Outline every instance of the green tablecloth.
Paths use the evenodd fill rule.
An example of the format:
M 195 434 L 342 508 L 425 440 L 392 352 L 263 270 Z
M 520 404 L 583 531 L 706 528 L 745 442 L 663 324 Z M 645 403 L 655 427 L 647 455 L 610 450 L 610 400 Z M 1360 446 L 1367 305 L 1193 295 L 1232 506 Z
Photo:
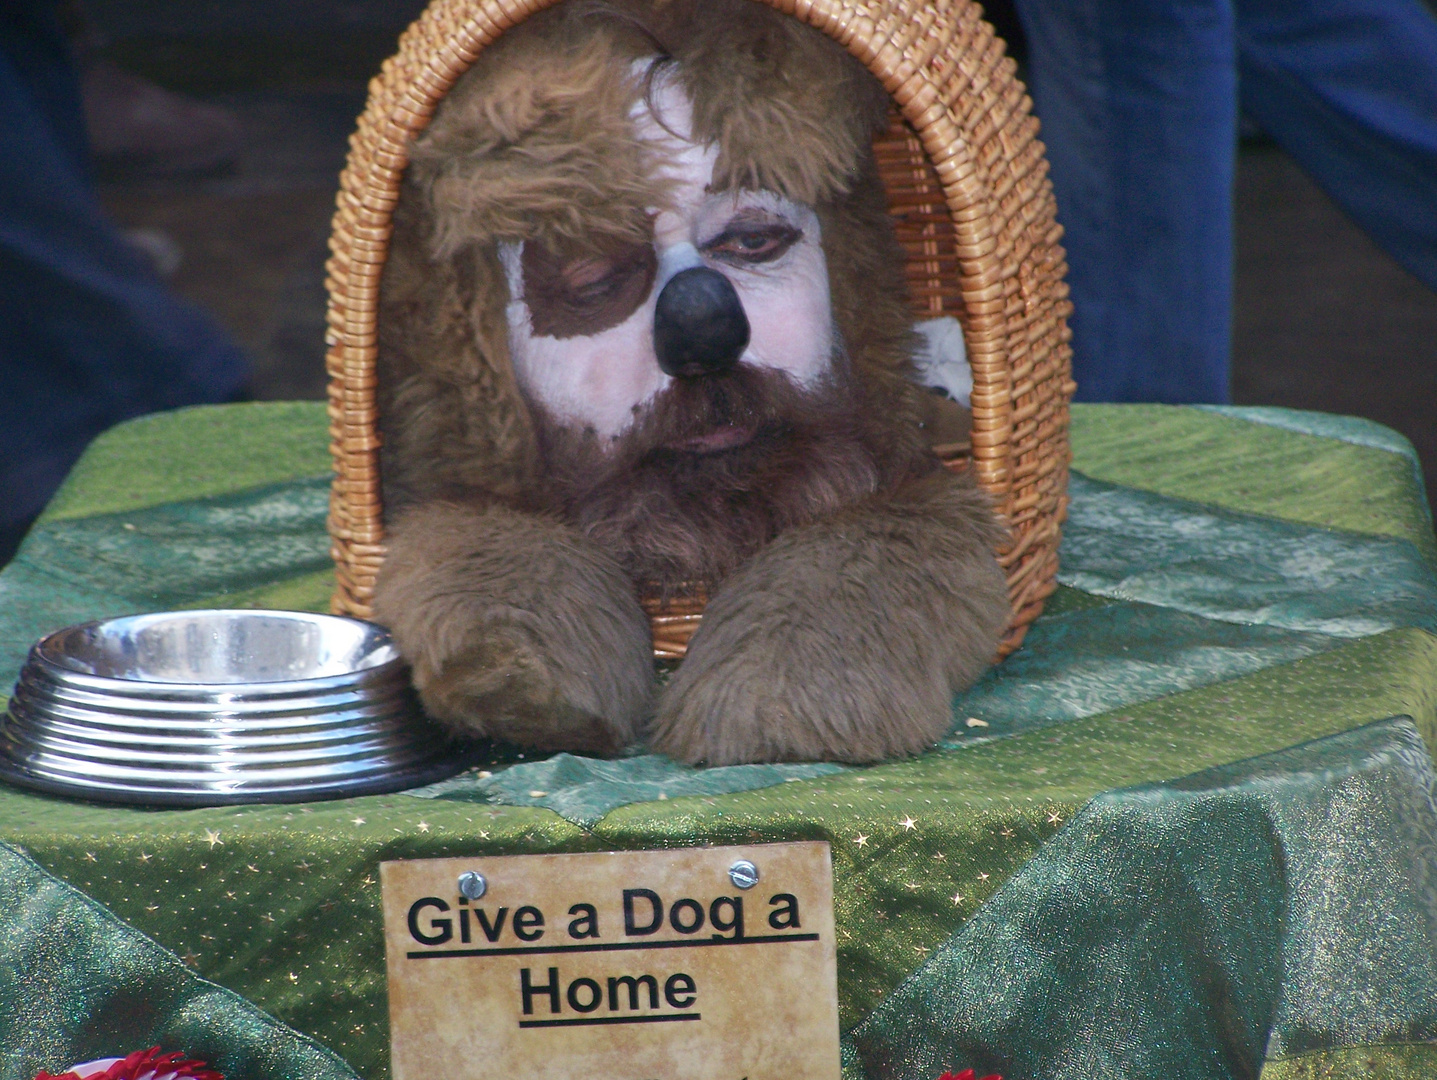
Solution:
M 232 1077 L 387 1075 L 387 1028 L 376 864 L 394 858 L 825 838 L 834 846 L 844 1055 L 851 1077 L 927 1080 L 971 1065 L 1017 1078 L 1437 1076 L 1437 783 L 1427 748 L 1437 736 L 1437 551 L 1411 448 L 1387 429 L 1362 421 L 1283 411 L 1088 405 L 1074 410 L 1075 477 L 1059 592 L 1021 650 L 955 703 L 955 730 L 938 752 L 863 770 L 826 765 L 687 770 L 650 755 L 616 762 L 497 756 L 488 770 L 414 793 L 317 804 L 158 812 L 86 806 L 0 788 L 0 891 L 0 1080 L 160 1041 L 213 1059 Z M 35 636 L 69 622 L 132 610 L 225 604 L 323 609 L 329 595 L 323 407 L 274 404 L 198 409 L 135 421 L 101 437 L 0 579 L 0 683 L 7 685 Z

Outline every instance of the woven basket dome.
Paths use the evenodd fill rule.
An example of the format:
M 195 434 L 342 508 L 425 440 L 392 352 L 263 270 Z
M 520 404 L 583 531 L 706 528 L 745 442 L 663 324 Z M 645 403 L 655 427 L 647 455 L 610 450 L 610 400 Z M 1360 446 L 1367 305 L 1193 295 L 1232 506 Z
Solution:
M 910 294 L 917 319 L 953 315 L 962 325 L 973 376 L 971 446 L 947 448 L 948 466 L 971 470 L 1010 525 L 1012 541 L 997 553 L 1007 576 L 1014 616 L 999 651 L 1015 649 L 1056 585 L 1057 551 L 1067 500 L 1069 402 L 1072 394 L 1065 264 L 1047 165 L 1029 100 L 999 39 L 971 0 L 753 0 L 765 3 L 830 35 L 867 66 L 889 91 L 894 107 L 892 125 L 874 144 L 899 237 L 907 253 Z M 409 146 L 455 81 L 490 42 L 554 0 L 435 0 L 399 41 L 399 49 L 373 81 L 341 179 L 329 263 L 328 354 L 330 427 L 335 470 L 329 523 L 337 574 L 334 611 L 369 618 L 374 582 L 385 553 L 376 395 L 377 319 L 380 283 Z M 698 600 L 650 610 L 658 656 L 681 656 L 702 609 Z

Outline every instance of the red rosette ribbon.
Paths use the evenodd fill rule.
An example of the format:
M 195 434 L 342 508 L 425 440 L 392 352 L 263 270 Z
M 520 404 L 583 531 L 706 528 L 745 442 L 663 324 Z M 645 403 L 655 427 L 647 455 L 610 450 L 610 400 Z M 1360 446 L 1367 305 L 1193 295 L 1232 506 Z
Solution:
M 956 1074 L 948 1071 L 938 1078 L 938 1080 L 1003 1080 L 999 1074 L 990 1074 L 981 1078 L 977 1078 L 974 1069 L 970 1068 Z
M 179 1052 L 161 1054 L 160 1047 L 156 1046 L 119 1058 L 107 1058 L 80 1064 L 61 1074 L 54 1075 L 42 1070 L 35 1080 L 223 1080 L 221 1073 L 211 1068 L 203 1061 L 187 1059 Z

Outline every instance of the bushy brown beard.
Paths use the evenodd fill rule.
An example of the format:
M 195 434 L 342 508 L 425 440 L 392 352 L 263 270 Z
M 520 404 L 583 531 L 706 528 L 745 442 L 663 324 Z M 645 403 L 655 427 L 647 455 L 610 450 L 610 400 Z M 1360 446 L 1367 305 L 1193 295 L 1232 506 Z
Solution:
M 812 390 L 801 388 L 783 372 L 741 364 L 723 374 L 676 380 L 643 408 L 632 427 L 613 441 L 562 424 L 534 403 L 541 457 L 547 474 L 542 486 L 542 508 L 556 512 L 620 560 L 643 592 L 667 597 L 684 584 L 714 585 L 783 530 L 814 521 L 878 490 L 881 469 L 867 443 L 851 381 L 839 371 Z

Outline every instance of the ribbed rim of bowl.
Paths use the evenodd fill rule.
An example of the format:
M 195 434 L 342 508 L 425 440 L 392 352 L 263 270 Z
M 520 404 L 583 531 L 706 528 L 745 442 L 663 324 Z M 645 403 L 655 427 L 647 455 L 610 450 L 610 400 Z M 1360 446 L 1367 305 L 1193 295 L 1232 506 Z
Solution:
M 24 703 L 29 711 L 39 714 L 82 714 L 93 716 L 97 723 L 173 724 L 208 717 L 235 721 L 244 720 L 259 723 L 269 720 L 284 722 L 289 718 L 380 709 L 391 710 L 411 707 L 412 695 L 406 682 L 398 682 L 380 692 L 366 692 L 361 688 L 310 695 L 288 695 L 256 702 L 244 700 L 178 701 L 172 699 L 154 700 L 143 697 L 125 698 L 85 691 L 68 691 L 42 680 L 33 680 L 25 672 L 15 686 L 12 700 Z
M 414 711 L 401 711 L 335 731 L 299 730 L 275 737 L 243 737 L 230 744 L 175 745 L 175 741 L 148 737 L 139 746 L 95 738 L 96 731 L 45 721 L 38 725 L 13 703 L 0 724 L 0 779 L 46 793 L 103 802 L 163 806 L 196 806 L 254 802 L 295 802 L 393 792 L 427 784 L 457 774 L 470 764 L 475 750 L 450 741 L 440 729 Z
M 48 729 L 20 734 L 9 728 L 4 736 L 5 752 L 12 759 L 35 769 L 35 762 L 71 763 L 91 775 L 105 774 L 114 778 L 151 779 L 159 782 L 184 773 L 241 776 L 248 772 L 273 775 L 293 773 L 297 778 L 312 777 L 316 770 L 407 764 L 431 755 L 440 747 L 395 739 L 395 730 L 371 727 L 353 732 L 353 737 L 338 741 L 299 739 L 256 746 L 213 744 L 205 747 L 152 743 L 144 748 L 75 738 L 75 733 Z
M 339 745 L 367 734 L 389 732 L 402 742 L 407 737 L 395 734 L 405 728 L 414 714 L 406 709 L 347 712 L 339 715 L 313 718 L 311 722 L 294 718 L 284 722 L 229 721 L 224 718 L 206 719 L 202 725 L 175 723 L 128 725 L 122 722 L 95 721 L 83 714 L 35 714 L 22 702 L 12 702 L 9 716 L 0 728 L 0 738 L 21 742 L 53 737 L 105 746 L 130 746 L 141 752 L 162 747 L 189 748 L 199 751 L 212 747 L 239 750 L 243 748 L 311 744 Z
M 257 803 L 295 803 L 393 793 L 428 785 L 459 774 L 474 761 L 471 755 L 453 753 L 371 775 L 275 783 L 275 777 L 247 778 L 241 781 L 220 781 L 207 786 L 163 787 L 134 784 L 101 783 L 82 775 L 71 775 L 34 770 L 0 754 L 0 779 L 42 793 L 103 803 L 163 807 L 197 807 Z

